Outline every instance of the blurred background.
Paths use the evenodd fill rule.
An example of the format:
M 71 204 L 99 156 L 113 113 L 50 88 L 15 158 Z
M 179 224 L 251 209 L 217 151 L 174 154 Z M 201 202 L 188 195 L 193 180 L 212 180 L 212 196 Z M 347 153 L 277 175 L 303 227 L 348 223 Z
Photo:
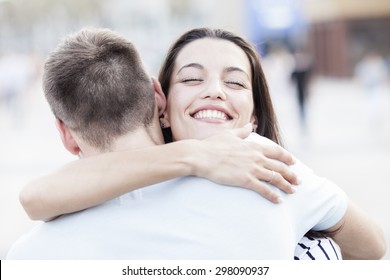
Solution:
M 341 186 L 347 194 L 382 226 L 390 244 L 390 203 L 386 200 L 390 195 L 390 185 L 388 177 L 390 166 L 390 92 L 389 78 L 390 60 L 390 0 L 216 0 L 212 1 L 204 0 L 83 0 L 0 0 L 0 253 L 0 259 L 4 259 L 9 246 L 19 237 L 38 223 L 29 220 L 18 201 L 18 192 L 31 179 L 50 172 L 75 159 L 63 148 L 54 125 L 54 119 L 43 97 L 41 86 L 42 65 L 46 56 L 59 42 L 62 37 L 85 26 L 112 28 L 126 36 L 136 44 L 150 73 L 156 76 L 163 58 L 174 39 L 189 28 L 205 26 L 223 28 L 239 33 L 253 42 L 261 54 L 264 67 L 287 148 L 319 174 L 329 178 Z M 389 251 L 383 259 L 390 259 Z

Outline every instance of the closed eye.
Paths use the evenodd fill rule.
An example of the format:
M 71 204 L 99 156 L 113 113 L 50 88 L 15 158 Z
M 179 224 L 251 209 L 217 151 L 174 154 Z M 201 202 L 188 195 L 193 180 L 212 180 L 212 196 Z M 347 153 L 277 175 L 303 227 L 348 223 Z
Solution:
M 247 87 L 244 83 L 237 81 L 232 80 L 229 80 L 225 81 L 225 83 L 235 88 L 237 87 L 238 88 L 242 88 L 246 89 Z
M 197 78 L 185 78 L 181 80 L 182 83 L 189 84 L 195 84 L 201 82 L 203 82 L 203 79 Z

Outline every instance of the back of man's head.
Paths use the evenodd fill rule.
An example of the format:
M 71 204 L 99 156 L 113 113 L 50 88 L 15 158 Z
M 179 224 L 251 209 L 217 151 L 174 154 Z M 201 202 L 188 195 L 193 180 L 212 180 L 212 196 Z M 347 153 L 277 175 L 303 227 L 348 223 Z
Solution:
M 155 101 L 152 80 L 145 71 L 138 53 L 133 44 L 119 34 L 107 29 L 96 29 L 88 28 L 80 31 L 67 37 L 49 56 L 44 66 L 43 85 L 46 98 L 55 116 L 62 121 L 85 141 L 95 147 L 103 150 L 108 148 L 114 139 L 142 126 L 146 127 L 152 122 L 155 105 Z

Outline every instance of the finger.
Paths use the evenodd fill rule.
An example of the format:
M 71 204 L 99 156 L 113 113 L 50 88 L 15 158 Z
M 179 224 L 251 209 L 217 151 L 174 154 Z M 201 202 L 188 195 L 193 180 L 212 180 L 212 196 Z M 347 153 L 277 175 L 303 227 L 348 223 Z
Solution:
M 270 170 L 274 170 L 276 172 L 285 180 L 291 184 L 295 185 L 299 185 L 300 181 L 296 173 L 288 166 L 277 160 L 267 159 L 264 162 L 264 167 Z
M 295 157 L 289 152 L 285 149 L 277 145 L 269 145 L 265 147 L 264 148 L 264 155 L 268 157 L 273 159 L 278 160 L 288 165 L 291 165 L 295 163 Z
M 262 183 L 267 183 L 272 185 L 276 187 L 286 193 L 290 194 L 295 193 L 296 189 L 293 185 L 289 182 L 279 173 L 265 168 L 262 168 L 258 170 L 257 177 L 258 180 L 264 182 Z
M 248 187 L 250 189 L 256 192 L 268 200 L 274 203 L 278 203 L 282 202 L 282 200 L 279 194 L 271 189 L 267 184 L 263 182 L 256 179 L 254 179 Z
M 266 181 L 268 183 L 273 185 L 286 193 L 291 194 L 295 193 L 296 192 L 296 188 L 289 182 L 279 173 L 274 171 L 274 173 L 271 172 L 273 171 L 270 171 L 271 175 L 269 175 L 270 180 Z
M 243 139 L 249 136 L 249 135 L 252 131 L 253 126 L 251 125 L 253 124 L 249 123 L 243 127 L 239 128 L 232 129 L 231 132 L 234 135 Z
M 271 173 L 272 175 L 272 170 L 280 174 L 282 178 L 291 184 L 298 185 L 300 180 L 299 179 L 297 175 L 289 166 L 282 162 L 281 161 L 270 158 L 260 153 L 259 153 L 255 156 L 257 157 L 256 161 L 259 169 L 257 174 L 258 178 L 264 181 L 269 181 L 270 175 Z M 264 168 L 265 170 L 266 173 L 264 173 Z

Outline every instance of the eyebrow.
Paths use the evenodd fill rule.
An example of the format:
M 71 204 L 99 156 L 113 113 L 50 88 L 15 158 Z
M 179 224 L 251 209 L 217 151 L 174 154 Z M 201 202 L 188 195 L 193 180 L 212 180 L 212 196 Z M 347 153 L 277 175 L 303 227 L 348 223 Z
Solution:
M 229 73 L 230 72 L 240 72 L 246 75 L 249 80 L 250 78 L 248 73 L 247 73 L 242 69 L 238 67 L 236 67 L 230 66 L 232 67 L 228 67 L 224 70 Z
M 183 69 L 188 68 L 192 68 L 190 67 L 196 68 L 202 70 L 205 68 L 200 64 L 198 63 L 190 63 L 188 64 L 187 64 L 183 66 L 178 70 L 177 74 L 179 74 Z
M 177 74 L 179 74 L 183 69 L 188 68 L 196 68 L 200 70 L 203 70 L 204 68 L 204 66 L 198 63 L 190 63 L 183 66 L 178 70 Z M 247 73 L 242 69 L 238 67 L 231 66 L 226 68 L 225 67 L 224 71 L 229 73 L 232 72 L 238 72 L 242 73 L 246 75 L 249 80 L 250 78 L 248 73 Z

